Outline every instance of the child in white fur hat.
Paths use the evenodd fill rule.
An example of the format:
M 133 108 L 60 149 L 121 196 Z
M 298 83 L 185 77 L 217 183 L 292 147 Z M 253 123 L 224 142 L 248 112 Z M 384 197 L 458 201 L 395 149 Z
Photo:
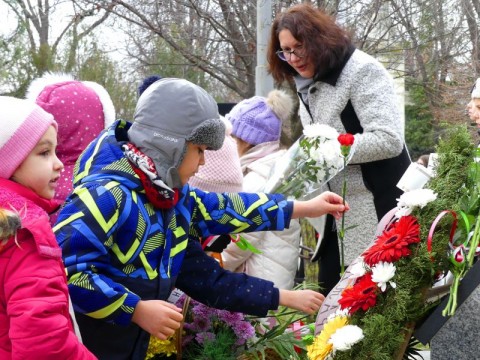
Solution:
M 33 359 L 96 359 L 93 355 L 82 345 L 74 332 L 69 312 L 69 298 L 61 252 L 49 223 L 48 214 L 56 209 L 59 203 L 53 199 L 63 165 L 55 153 L 57 142 L 57 124 L 52 116 L 30 101 L 10 97 L 0 96 L 0 194 L 0 359 L 18 358 Z

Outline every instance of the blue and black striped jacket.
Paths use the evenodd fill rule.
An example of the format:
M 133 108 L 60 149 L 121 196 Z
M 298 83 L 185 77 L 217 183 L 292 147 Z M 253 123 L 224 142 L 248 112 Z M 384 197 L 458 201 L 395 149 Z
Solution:
M 156 299 L 165 300 L 175 285 L 193 298 L 211 306 L 263 316 L 270 310 L 278 307 L 278 291 L 271 282 L 226 271 L 202 251 L 197 238 L 217 234 L 270 230 L 282 230 L 289 225 L 292 203 L 277 195 L 237 193 L 226 194 L 207 193 L 186 185 L 180 190 L 179 201 L 172 210 L 157 210 L 147 199 L 140 180 L 123 154 L 121 146 L 129 138 L 125 135 L 131 123 L 118 121 L 102 133 L 87 148 L 78 160 L 74 173 L 75 188 L 60 213 L 54 230 L 62 250 L 69 284 L 69 289 L 85 344 L 101 359 L 141 358 L 148 345 L 148 336 L 130 320 L 138 300 Z

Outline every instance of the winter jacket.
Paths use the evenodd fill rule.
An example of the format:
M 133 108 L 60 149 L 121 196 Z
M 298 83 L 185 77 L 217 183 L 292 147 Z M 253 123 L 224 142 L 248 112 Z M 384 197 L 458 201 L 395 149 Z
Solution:
M 67 283 L 61 256 L 61 252 L 50 226 L 47 212 L 51 212 L 58 206 L 57 202 L 43 199 L 32 191 L 14 182 L 0 178 L 0 208 L 18 213 L 21 218 L 21 227 L 17 232 L 16 239 L 12 235 L 0 250 L 0 360 L 15 359 L 96 359 L 80 342 L 74 332 L 69 313 L 69 303 Z
M 243 272 L 249 275 L 273 281 L 276 287 L 284 289 L 292 289 L 298 264 L 300 239 L 300 226 L 298 220 L 291 220 L 290 228 L 283 231 L 274 231 L 250 233 L 241 235 L 263 253 L 257 254 L 250 251 L 241 250 L 237 245 L 231 242 L 222 253 L 224 267 L 229 270 Z M 257 145 L 252 148 L 240 158 L 243 171 L 245 175 L 243 186 L 244 191 L 251 192 L 262 191 L 274 164 L 286 151 L 279 148 L 279 142 L 269 142 Z
M 180 189 L 178 203 L 170 210 L 156 209 L 147 199 L 142 183 L 123 154 L 121 147 L 128 140 L 127 131 L 132 124 L 119 120 L 92 142 L 79 159 L 74 192 L 67 200 L 54 229 L 63 253 L 72 299 L 84 342 L 101 359 L 143 359 L 147 350 L 149 335 L 130 320 L 138 300 L 158 299 L 166 300 L 175 285 L 189 296 L 210 306 L 264 316 L 268 310 L 278 308 L 279 292 L 271 282 L 231 273 L 221 268 L 215 260 L 204 253 L 196 239 L 216 234 L 288 228 L 293 204 L 280 195 L 250 194 L 226 194 L 206 193 L 186 185 Z
M 373 239 L 377 223 L 386 212 L 396 206 L 396 200 L 402 192 L 395 186 L 410 162 L 404 141 L 404 123 L 397 103 L 393 80 L 387 71 L 377 60 L 363 52 L 352 48 L 351 51 L 340 66 L 320 79 L 316 78 L 308 87 L 307 101 L 300 101 L 300 117 L 303 125 L 318 123 L 331 126 L 341 133 L 349 131 L 355 134 L 355 152 L 346 170 L 347 188 L 346 199 L 350 206 L 350 211 L 346 213 L 345 222 L 346 226 L 358 226 L 353 230 L 347 231 L 345 239 L 345 263 L 349 264 L 366 248 Z M 343 179 L 343 173 L 329 181 L 330 190 L 341 195 Z M 375 187 L 365 182 L 366 174 L 378 180 L 380 186 Z M 366 164 L 374 167 L 373 171 L 365 172 Z M 374 195 L 382 201 L 381 209 L 378 201 L 374 202 Z M 348 128 L 359 129 L 353 131 Z

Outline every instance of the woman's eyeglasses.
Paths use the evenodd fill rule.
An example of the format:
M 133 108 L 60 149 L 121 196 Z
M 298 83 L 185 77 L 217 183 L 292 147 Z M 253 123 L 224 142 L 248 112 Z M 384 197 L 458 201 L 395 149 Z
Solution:
M 302 47 L 297 47 L 296 49 L 290 50 L 284 50 L 282 49 L 277 51 L 276 53 L 279 58 L 284 61 L 290 61 L 291 59 L 292 54 L 296 54 L 294 55 L 299 58 L 303 58 L 305 55 L 305 49 Z

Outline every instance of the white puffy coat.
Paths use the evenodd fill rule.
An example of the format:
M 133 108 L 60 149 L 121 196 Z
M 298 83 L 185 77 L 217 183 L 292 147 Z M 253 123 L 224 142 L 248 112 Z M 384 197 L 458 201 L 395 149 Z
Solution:
M 298 264 L 300 237 L 300 226 L 298 220 L 292 219 L 290 223 L 290 228 L 283 231 L 273 231 L 242 234 L 250 243 L 262 252 L 262 254 L 255 254 L 249 251 L 242 250 L 232 243 L 222 252 L 224 267 L 229 270 L 246 273 L 253 276 L 273 281 L 276 287 L 283 289 L 291 289 L 294 285 L 294 280 Z M 244 175 L 243 192 L 261 192 L 269 175 L 271 169 L 276 160 L 284 154 L 286 150 L 281 150 L 278 142 L 270 142 L 256 145 L 240 158 Z

